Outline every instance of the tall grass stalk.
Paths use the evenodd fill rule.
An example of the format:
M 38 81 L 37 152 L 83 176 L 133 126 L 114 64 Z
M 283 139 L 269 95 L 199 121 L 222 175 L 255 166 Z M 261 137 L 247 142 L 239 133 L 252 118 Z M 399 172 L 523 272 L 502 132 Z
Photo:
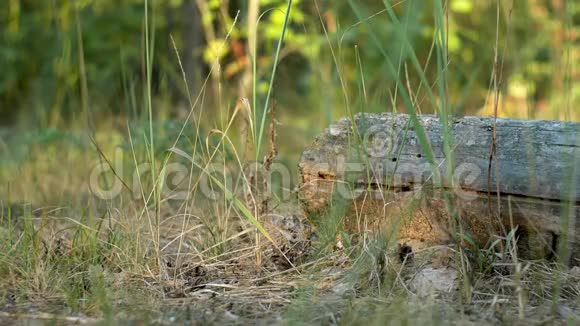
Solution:
M 212 174 L 208 169 L 209 165 L 213 162 L 217 154 L 226 152 L 226 142 L 231 145 L 237 162 L 239 167 L 243 170 L 244 163 L 240 161 L 240 159 L 235 148 L 227 135 L 235 120 L 237 114 L 242 113 L 248 106 L 248 102 L 244 99 L 240 99 L 229 121 L 223 126 L 222 131 L 214 130 L 210 134 L 218 134 L 219 140 L 212 152 L 208 146 L 208 155 L 206 163 L 200 163 L 196 162 L 196 145 L 192 156 L 177 147 L 177 139 L 174 143 L 174 146 L 169 149 L 169 154 L 176 154 L 189 160 L 192 165 L 190 173 L 193 175 L 193 168 L 198 169 L 211 180 L 211 186 L 216 185 L 225 195 L 223 205 L 224 209 L 229 209 L 230 203 L 241 212 L 244 217 L 257 229 L 259 233 L 265 236 L 267 240 L 277 247 L 275 242 L 260 222 L 258 212 L 252 212 L 239 200 L 234 192 L 230 189 L 233 185 L 228 184 L 227 180 L 221 181 Z M 254 135 L 259 133 L 259 139 L 255 138 L 256 160 L 259 156 L 260 148 L 265 125 L 265 115 L 269 106 L 268 101 L 271 96 L 273 85 L 275 79 L 277 66 L 291 9 L 292 1 L 289 1 L 287 10 L 285 14 L 285 22 L 281 33 L 277 50 L 275 55 L 269 90 L 262 118 L 262 123 L 258 131 L 252 130 Z M 189 187 L 192 193 L 196 191 L 201 178 L 200 177 L 194 184 L 190 178 Z M 179 62 L 184 81 L 187 85 L 187 81 L 175 43 L 174 48 Z M 193 104 L 190 98 L 191 110 L 187 118 L 189 118 L 197 102 L 197 98 Z M 250 184 L 244 173 L 242 173 L 243 180 L 246 184 Z M 257 76 L 254 74 L 254 93 L 256 88 Z M 198 142 L 199 132 L 199 125 L 197 125 L 197 133 L 195 141 Z M 237 15 L 231 28 L 233 29 L 237 20 Z M 213 65 L 210 74 L 215 73 L 213 70 L 216 65 Z M 231 33 L 231 29 L 226 36 L 226 41 Z M 285 258 L 285 254 L 279 249 L 278 250 Z M 178 136 L 179 138 L 183 131 L 183 127 Z M 251 126 L 256 125 L 250 120 Z M 255 66 L 255 51 L 253 62 Z M 225 160 L 222 167 L 226 167 Z M 286 260 L 292 264 L 287 257 Z M 182 229 L 186 226 L 183 223 Z M 225 175 L 226 171 L 222 171 Z
M 256 151 L 256 161 L 258 161 L 260 154 L 261 145 L 266 122 L 267 114 L 269 108 L 270 100 L 275 80 L 280 53 L 283 45 L 286 31 L 291 11 L 293 0 L 288 0 L 288 1 L 283 23 L 274 58 L 271 76 L 270 77 L 270 81 L 267 93 L 265 100 L 264 107 L 262 111 L 261 120 L 257 134 L 258 139 L 254 147 Z M 256 75 L 254 78 L 254 95 L 256 97 L 255 92 Z
M 195 159 L 183 151 L 177 148 L 172 148 L 168 150 L 182 157 L 187 159 L 211 179 L 211 181 L 217 185 L 224 193 L 227 200 L 232 201 L 235 206 L 257 229 L 261 233 L 270 241 L 273 243 L 275 242 L 266 230 L 250 210 L 245 206 L 243 202 L 239 200 L 235 194 L 223 183 L 217 178 L 206 168 L 195 162 Z
M 431 166 L 434 174 L 437 176 L 439 175 L 437 170 L 433 152 L 425 131 L 423 127 L 420 123 L 417 116 L 416 110 L 412 102 L 408 93 L 404 87 L 399 87 L 399 92 L 410 116 L 412 124 L 416 131 L 420 145 L 425 154 L 427 160 Z M 379 51 L 385 60 L 387 70 L 389 74 L 397 83 L 402 84 L 401 78 L 389 56 L 383 44 L 370 24 L 367 20 L 365 20 L 357 3 L 353 0 L 349 0 L 350 6 L 357 18 L 362 21 L 364 25 L 368 28 L 372 40 L 375 46 Z M 418 75 L 426 80 L 425 72 L 421 71 L 417 71 Z M 385 2 L 386 11 L 392 10 L 390 3 Z M 409 51 L 412 56 L 414 51 Z
M 161 190 L 158 185 L 162 184 L 161 173 L 159 179 L 156 175 L 155 142 L 153 123 L 152 90 L 152 66 L 154 54 L 154 33 L 150 34 L 150 28 L 154 31 L 154 21 L 150 27 L 149 17 L 149 0 L 144 0 L 144 11 L 145 65 L 146 80 L 145 89 L 145 101 L 148 114 L 149 129 L 148 146 L 148 151 L 151 168 L 150 173 L 153 183 L 152 187 L 153 201 L 155 212 L 154 216 L 155 222 L 155 231 L 154 235 L 157 266 L 160 272 L 162 264 L 161 262 L 160 241 L 160 212 Z

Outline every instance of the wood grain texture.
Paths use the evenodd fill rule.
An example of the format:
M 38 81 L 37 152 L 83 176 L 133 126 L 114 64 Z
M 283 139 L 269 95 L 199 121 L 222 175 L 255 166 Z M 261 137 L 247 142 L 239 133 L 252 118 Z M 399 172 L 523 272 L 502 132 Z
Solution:
M 335 199 L 353 203 L 349 215 L 356 215 L 359 222 L 363 216 L 378 226 L 398 225 L 399 237 L 435 242 L 447 241 L 454 236 L 450 226 L 463 226 L 481 245 L 488 243 L 493 234 L 500 234 L 519 224 L 521 239 L 538 233 L 545 243 L 539 251 L 546 253 L 555 249 L 557 240 L 565 238 L 574 252 L 572 260 L 580 258 L 577 237 L 580 231 L 580 222 L 575 222 L 580 213 L 580 124 L 555 121 L 541 121 L 506 119 L 497 119 L 497 135 L 496 148 L 490 169 L 490 153 L 492 146 L 493 118 L 479 117 L 466 117 L 449 120 L 450 158 L 445 155 L 444 129 L 438 117 L 427 115 L 419 116 L 419 122 L 423 128 L 430 144 L 432 157 L 420 147 L 419 135 L 409 116 L 404 114 L 358 114 L 354 120 L 341 119 L 326 129 L 302 155 L 299 165 L 301 180 L 299 195 L 309 212 L 323 212 Z M 403 223 L 393 223 L 409 205 L 415 205 L 415 211 L 405 218 Z M 460 219 L 460 224 L 451 223 L 451 217 Z

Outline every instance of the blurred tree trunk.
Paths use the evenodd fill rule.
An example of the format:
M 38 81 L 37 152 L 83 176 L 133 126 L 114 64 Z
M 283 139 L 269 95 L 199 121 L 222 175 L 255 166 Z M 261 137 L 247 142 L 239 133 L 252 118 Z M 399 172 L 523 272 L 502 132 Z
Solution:
M 250 0 L 248 7 L 247 28 L 248 30 L 247 49 L 250 61 L 246 66 L 239 85 L 238 96 L 241 98 L 249 98 L 254 95 L 250 93 L 252 88 L 252 78 L 257 78 L 253 74 L 253 66 L 252 62 L 257 55 L 256 50 L 257 29 L 260 4 L 259 0 Z M 255 104 L 256 99 L 252 99 Z
M 256 46 L 258 19 L 260 4 L 260 0 L 250 0 L 248 5 L 247 28 L 248 32 L 246 48 L 248 60 L 239 82 L 238 87 L 238 99 L 249 99 L 245 103 L 249 103 L 249 110 L 243 110 L 244 114 L 241 120 L 240 132 L 241 142 L 240 144 L 243 149 L 243 157 L 245 161 L 249 161 L 253 151 L 252 127 L 251 120 L 254 119 L 253 110 L 256 110 L 256 106 L 257 100 L 252 92 L 253 89 L 252 84 L 253 78 L 257 78 L 254 74 L 253 60 L 257 55 L 257 51 Z
M 200 13 L 194 1 L 184 1 L 181 10 L 183 16 L 184 28 L 182 39 L 184 48 L 182 60 L 184 70 L 189 87 L 190 94 L 186 94 L 192 98 L 200 89 L 204 64 L 201 53 L 204 44 L 203 39 L 203 32 Z
M 217 38 L 217 34 L 213 24 L 212 20 L 208 20 L 204 21 L 200 19 L 205 16 L 207 17 L 211 17 L 211 11 L 207 0 L 196 0 L 197 7 L 199 11 L 200 33 L 203 31 L 205 38 L 206 44 L 210 46 L 216 42 Z M 219 62 L 212 62 L 209 63 L 211 75 L 210 77 L 212 81 L 212 90 L 214 99 L 217 99 L 219 95 L 218 88 L 219 90 L 220 76 L 220 69 Z
M 556 22 L 553 27 L 552 36 L 552 46 L 554 67 L 553 84 L 553 92 L 559 93 L 558 91 L 563 88 L 563 72 L 562 65 L 564 53 L 564 42 L 565 34 L 564 36 L 565 25 L 564 4 L 564 0 L 552 0 L 551 3 L 554 13 L 554 17 Z

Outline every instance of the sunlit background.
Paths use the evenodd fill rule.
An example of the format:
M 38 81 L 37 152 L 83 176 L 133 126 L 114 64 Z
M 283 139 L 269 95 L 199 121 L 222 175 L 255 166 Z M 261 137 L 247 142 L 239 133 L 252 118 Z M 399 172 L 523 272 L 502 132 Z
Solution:
M 263 111 L 287 3 L 281 0 L 220 1 L 214 0 L 187 0 L 151 1 L 145 7 L 143 0 L 28 1 L 6 0 L 0 9 L 0 162 L 4 181 L 11 179 L 12 195 L 41 200 L 54 195 L 51 177 L 75 191 L 74 182 L 61 182 L 71 171 L 62 171 L 41 177 L 19 175 L 19 181 L 13 181 L 15 167 L 40 158 L 64 160 L 78 154 L 74 148 L 94 149 L 86 135 L 94 135 L 104 152 L 110 154 L 115 145 L 129 146 L 126 135 L 129 129 L 134 135 L 134 146 L 146 142 L 150 106 L 159 154 L 171 146 L 182 125 L 186 125 L 184 139 L 191 138 L 199 126 L 203 138 L 214 128 L 224 130 L 240 98 L 248 98 L 258 119 Z M 494 115 L 495 89 L 499 89 L 498 115 L 502 117 L 579 121 L 580 117 L 579 44 L 580 5 L 576 2 L 560 0 L 502 1 L 450 0 L 445 10 L 446 42 L 448 57 L 443 76 L 438 69 L 438 54 L 435 50 L 435 10 L 431 1 L 410 0 L 390 1 L 397 19 L 393 20 L 381 1 L 312 1 L 296 0 L 293 5 L 272 88 L 270 107 L 274 106 L 278 127 L 279 159 L 294 167 L 303 148 L 333 120 L 357 112 L 406 111 L 398 91 L 401 87 L 409 91 L 418 112 L 433 113 L 434 109 L 424 89 L 430 87 L 438 99 L 438 78 L 446 78 L 449 111 L 455 115 Z M 16 189 L 28 182 L 38 185 L 33 192 Z M 234 122 L 231 136 L 235 141 L 239 124 Z M 387 68 L 390 63 L 397 69 L 398 76 Z M 87 158 L 69 158 L 78 164 Z M 99 156 L 92 153 L 91 163 Z M 500 83 L 494 86 L 494 75 Z M 67 150 L 58 149 L 64 143 Z

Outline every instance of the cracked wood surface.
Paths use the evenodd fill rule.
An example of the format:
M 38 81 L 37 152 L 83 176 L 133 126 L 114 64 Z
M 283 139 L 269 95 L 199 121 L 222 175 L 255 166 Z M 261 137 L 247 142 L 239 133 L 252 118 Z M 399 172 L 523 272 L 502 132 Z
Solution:
M 572 249 L 572 261 L 578 264 L 580 257 L 579 238 L 580 222 L 575 221 L 580 214 L 580 124 L 555 121 L 542 121 L 507 119 L 498 118 L 496 150 L 490 169 L 489 164 L 493 127 L 493 117 L 465 117 L 449 120 L 451 158 L 446 157 L 442 124 L 438 117 L 429 115 L 419 116 L 419 122 L 424 130 L 431 148 L 433 160 L 428 159 L 430 155 L 421 148 L 418 132 L 407 114 L 356 114 L 354 121 L 344 118 L 331 125 L 303 153 L 299 164 L 301 179 L 299 195 L 308 212 L 323 212 L 335 201 L 350 202 L 347 222 L 358 231 L 380 227 L 392 230 L 402 239 L 424 243 L 440 243 L 453 238 L 452 227 L 463 227 L 469 238 L 483 245 L 490 242 L 491 234 L 501 234 L 518 225 L 521 242 L 541 242 L 524 246 L 531 256 L 552 256 L 560 239 L 566 238 Z M 449 162 L 453 162 L 453 173 L 448 173 Z M 461 223 L 454 223 L 452 216 Z M 565 227 L 569 232 L 561 232 Z

